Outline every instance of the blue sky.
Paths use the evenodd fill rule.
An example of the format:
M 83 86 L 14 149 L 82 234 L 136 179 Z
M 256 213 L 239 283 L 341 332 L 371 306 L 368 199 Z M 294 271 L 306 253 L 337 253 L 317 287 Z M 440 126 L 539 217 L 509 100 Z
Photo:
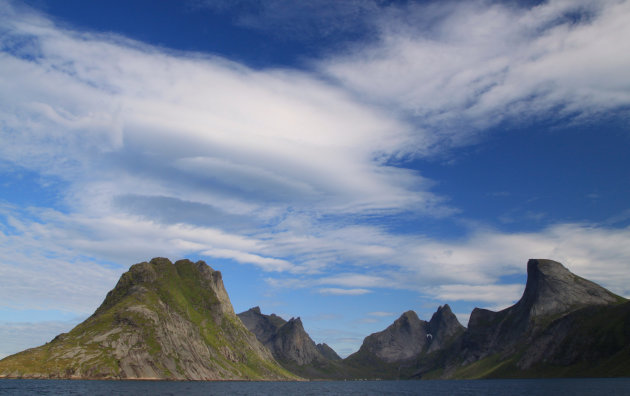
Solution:
M 203 259 L 221 273 L 237 313 L 257 305 L 266 313 L 300 317 L 316 342 L 327 342 L 344 357 L 357 349 L 364 337 L 387 326 L 404 311 L 412 309 L 427 321 L 439 305 L 449 303 L 464 325 L 473 306 L 498 309 L 511 305 L 523 293 L 527 258 L 551 258 L 621 295 L 630 296 L 630 29 L 629 1 L 467 2 L 361 1 L 62 1 L 36 0 L 21 2 L 0 0 L 0 356 L 44 343 L 90 315 L 129 265 L 155 257 Z

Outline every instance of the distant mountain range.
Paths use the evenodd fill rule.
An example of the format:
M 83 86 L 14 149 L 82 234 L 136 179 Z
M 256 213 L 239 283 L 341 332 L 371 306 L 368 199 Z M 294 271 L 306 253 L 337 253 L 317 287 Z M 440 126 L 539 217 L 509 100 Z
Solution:
M 248 380 L 346 379 L 514 378 L 521 377 L 630 376 L 630 302 L 589 281 L 571 273 L 560 263 L 550 260 L 529 260 L 527 266 L 528 278 L 523 296 L 515 305 L 498 312 L 475 308 L 471 314 L 468 329 L 460 324 L 448 305 L 440 306 L 429 321 L 421 320 L 414 311 L 407 311 L 383 331 L 369 335 L 357 352 L 342 360 L 327 344 L 316 344 L 305 331 L 300 318 L 284 319 L 274 314 L 266 315 L 257 307 L 235 315 L 220 274 L 201 261 L 180 260 L 174 264 L 163 258 L 156 258 L 148 262 L 135 264 L 126 272 L 93 315 L 68 333 L 61 334 L 47 344 L 12 355 L 0 361 L 0 378 L 66 378 Z

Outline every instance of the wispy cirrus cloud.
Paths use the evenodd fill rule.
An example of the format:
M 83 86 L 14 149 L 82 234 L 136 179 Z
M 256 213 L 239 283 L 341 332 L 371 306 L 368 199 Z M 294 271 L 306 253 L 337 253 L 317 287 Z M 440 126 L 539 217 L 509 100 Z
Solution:
M 367 289 L 355 288 L 351 289 L 335 288 L 322 288 L 317 291 L 321 294 L 336 295 L 361 295 L 366 294 L 371 292 Z
M 476 1 L 466 3 L 446 2 L 423 4 L 410 3 L 383 16 L 380 38 L 378 42 L 359 47 L 348 55 L 324 60 L 321 64 L 322 69 L 358 95 L 405 112 L 431 133 L 416 140 L 417 151 L 422 154 L 441 153 L 445 148 L 474 142 L 480 132 L 504 122 L 513 123 L 531 123 L 533 119 L 555 122 L 587 121 L 594 116 L 604 116 L 609 111 L 626 109 L 630 102 L 630 91 L 626 82 L 630 80 L 630 44 L 626 39 L 630 34 L 626 21 L 630 12 L 630 4 L 626 1 L 574 1 L 552 0 L 530 7 L 520 7 L 511 3 Z
M 0 265 L 0 302 L 32 308 L 48 304 L 84 313 L 96 305 L 126 265 L 155 256 L 181 257 L 190 254 L 229 259 L 268 271 L 270 286 L 307 288 L 320 293 L 362 295 L 386 288 L 418 291 L 422 296 L 495 304 L 512 302 L 517 285 L 500 285 L 502 277 L 524 273 L 527 258 L 546 257 L 561 261 L 577 274 L 597 281 L 621 295 L 630 295 L 627 265 L 630 259 L 629 228 L 576 223 L 550 224 L 535 232 L 506 232 L 474 226 L 460 239 L 433 238 L 426 229 L 403 233 L 369 221 L 371 216 L 403 215 L 441 217 L 457 213 L 419 172 L 392 165 L 407 157 L 431 155 L 471 141 L 481 129 L 503 122 L 538 117 L 582 117 L 627 106 L 630 63 L 628 45 L 628 2 L 551 1 L 529 9 L 482 2 L 403 6 L 371 20 L 381 32 L 380 41 L 358 44 L 346 55 L 332 55 L 316 63 L 317 71 L 255 70 L 222 58 L 164 50 L 115 36 L 74 31 L 58 27 L 44 17 L 0 3 L 0 20 L 3 30 L 0 58 L 0 154 L 6 167 L 37 173 L 42 184 L 53 179 L 52 195 L 59 197 L 51 207 L 0 207 L 0 250 L 6 259 Z M 405 21 L 436 19 L 420 31 Z M 393 30 L 385 20 L 406 14 Z

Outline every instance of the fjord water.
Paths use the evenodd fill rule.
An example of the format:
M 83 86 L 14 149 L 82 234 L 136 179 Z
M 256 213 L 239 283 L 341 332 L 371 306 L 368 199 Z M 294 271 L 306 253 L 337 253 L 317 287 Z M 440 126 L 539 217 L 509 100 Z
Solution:
M 188 395 L 192 396 L 225 395 L 299 395 L 303 396 L 316 395 L 404 395 L 453 396 L 481 395 L 494 396 L 502 395 L 521 396 L 556 396 L 560 395 L 583 396 L 603 395 L 614 396 L 630 395 L 630 378 L 615 378 L 613 379 L 541 379 L 519 380 L 447 380 L 425 381 L 323 381 L 301 382 L 229 382 L 175 381 L 110 381 L 66 380 L 0 380 L 0 395 L 167 395 Z

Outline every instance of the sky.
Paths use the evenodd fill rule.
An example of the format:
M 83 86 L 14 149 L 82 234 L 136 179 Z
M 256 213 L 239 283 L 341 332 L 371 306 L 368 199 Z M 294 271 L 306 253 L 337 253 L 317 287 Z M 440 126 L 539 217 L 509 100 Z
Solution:
M 623 296 L 630 297 L 630 29 L 630 0 L 491 1 L 281 0 L 84 1 L 80 0 L 0 1 L 0 357 L 44 343 L 90 316 L 130 265 L 157 257 L 200 259 L 221 272 L 236 313 L 260 305 L 262 313 L 301 318 L 314 342 L 326 342 L 344 357 L 357 350 L 365 336 L 385 328 L 408 309 L 427 321 L 439 306 L 448 303 L 464 326 L 473 307 L 500 310 L 517 302 L 524 290 L 528 258 L 549 258 Z

